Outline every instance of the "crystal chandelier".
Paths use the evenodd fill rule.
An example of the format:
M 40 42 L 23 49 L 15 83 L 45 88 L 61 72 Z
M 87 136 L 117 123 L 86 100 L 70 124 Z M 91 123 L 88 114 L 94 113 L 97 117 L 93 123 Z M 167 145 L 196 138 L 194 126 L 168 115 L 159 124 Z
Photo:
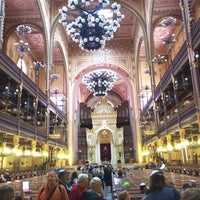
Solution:
M 27 43 L 22 40 L 20 40 L 19 43 L 16 43 L 14 44 L 16 48 L 19 53 L 22 53 L 30 51 L 29 44 Z
M 98 4 L 92 0 L 81 0 L 81 3 L 77 0 L 68 0 L 68 7 L 64 6 L 63 8 L 58 11 L 62 14 L 59 20 L 59 23 L 62 23 L 66 28 L 67 33 L 72 37 L 72 40 L 79 44 L 79 47 L 83 50 L 89 51 L 104 48 L 106 42 L 113 38 L 113 35 L 117 30 L 120 26 L 119 22 L 125 17 L 120 11 L 121 6 L 117 2 L 112 3 L 110 9 L 104 9 L 110 4 L 110 0 L 98 0 Z M 69 9 L 76 10 L 73 12 L 69 12 Z M 109 16 L 106 16 L 105 12 L 109 12 Z
M 41 70 L 44 66 L 41 61 L 34 61 L 33 64 L 35 70 L 37 71 Z
M 169 32 L 166 36 L 162 36 L 161 39 L 163 44 L 167 44 L 168 45 L 176 42 L 175 38 L 175 34 L 169 34 Z
M 25 24 L 22 24 L 18 26 L 17 27 L 16 29 L 18 33 L 22 35 L 29 34 L 30 34 L 32 30 L 31 31 L 31 27 L 29 27 L 29 26 Z
M 175 26 L 176 24 L 176 18 L 171 16 L 167 16 L 169 17 L 165 17 L 161 20 L 160 24 L 164 27 Z
M 159 65 L 167 61 L 168 60 L 164 57 L 166 56 L 156 55 L 153 59 L 152 61 L 155 63 Z
M 15 90 L 12 88 L 10 79 L 12 78 L 8 77 L 8 82 L 4 89 L 2 93 L 2 96 L 7 99 L 13 98 L 17 96 L 18 92 L 19 92 L 18 89 L 15 89 Z
M 95 72 L 91 72 L 83 76 L 83 80 L 84 84 L 86 84 L 88 89 L 92 92 L 94 96 L 106 96 L 108 91 L 109 91 L 113 88 L 115 81 L 116 83 L 117 78 L 116 74 L 112 72 L 106 71 L 93 71 Z

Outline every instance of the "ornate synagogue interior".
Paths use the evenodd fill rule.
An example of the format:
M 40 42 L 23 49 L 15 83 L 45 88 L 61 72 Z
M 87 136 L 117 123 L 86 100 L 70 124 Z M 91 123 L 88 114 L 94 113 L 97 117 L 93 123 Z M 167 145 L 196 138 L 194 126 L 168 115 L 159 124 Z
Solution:
M 56 0 L 14 0 L 0 0 L 0 6 L 0 114 L 0 164 L 1 170 L 6 168 L 15 171 L 37 167 L 56 167 L 77 165 L 86 161 L 99 163 L 124 164 L 144 164 L 164 160 L 173 165 L 200 165 L 200 43 L 200 2 L 196 0 L 127 0 L 105 1 L 101 3 L 89 1 L 82 7 L 81 1 L 75 6 L 71 4 L 76 1 Z M 109 1 L 117 18 L 110 16 L 109 21 L 104 23 L 107 18 L 99 14 L 99 8 L 104 5 L 110 9 Z M 66 26 L 74 20 L 72 19 L 79 16 L 72 26 Z M 106 31 L 101 27 L 113 23 Z M 86 23 L 83 15 L 87 15 L 88 26 L 84 27 Z M 95 9 L 94 16 L 90 15 L 91 9 Z M 67 14 L 67 5 L 71 13 Z M 100 26 L 95 25 L 95 19 Z M 81 12 L 88 7 L 88 11 Z

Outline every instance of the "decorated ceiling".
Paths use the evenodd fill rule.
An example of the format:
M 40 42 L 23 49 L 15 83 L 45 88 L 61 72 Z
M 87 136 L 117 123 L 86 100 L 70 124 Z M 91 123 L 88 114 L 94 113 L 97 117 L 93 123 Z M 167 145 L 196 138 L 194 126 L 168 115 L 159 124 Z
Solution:
M 146 54 L 147 48 L 145 43 L 146 37 L 152 37 L 153 48 L 151 49 L 151 53 L 153 56 L 160 55 L 169 55 L 169 46 L 162 39 L 172 35 L 175 39 L 180 30 L 181 25 L 182 27 L 181 14 L 181 9 L 179 4 L 179 0 L 154 0 L 153 7 L 150 7 L 150 1 L 144 0 L 117 0 L 116 2 L 121 3 L 121 11 L 126 17 L 120 22 L 120 27 L 114 35 L 114 39 L 106 43 L 105 49 L 94 53 L 89 53 L 81 51 L 77 44 L 74 43 L 67 34 L 63 26 L 58 23 L 59 15 L 58 10 L 67 4 L 67 0 L 47 0 L 43 2 L 43 0 L 5 0 L 5 23 L 4 30 L 5 38 L 9 39 L 10 35 L 14 34 L 16 40 L 23 39 L 30 45 L 30 53 L 33 60 L 38 60 L 45 63 L 47 59 L 47 51 L 49 51 L 47 44 L 48 37 L 43 34 L 47 31 L 55 31 L 54 38 L 56 41 L 57 35 L 56 30 L 47 30 L 52 28 L 50 27 L 45 27 L 46 16 L 51 16 L 50 22 L 58 24 L 55 27 L 65 35 L 67 43 L 69 44 L 68 51 L 69 58 L 74 58 L 73 63 L 70 59 L 66 74 L 68 75 L 71 73 L 70 77 L 79 83 L 75 84 L 81 92 L 79 100 L 83 102 L 89 102 L 92 107 L 97 101 L 96 99 L 92 100 L 92 96 L 85 86 L 81 81 L 82 76 L 89 71 L 97 69 L 113 69 L 117 74 L 119 78 L 112 90 L 107 97 L 110 101 L 117 105 L 120 101 L 128 99 L 131 95 L 129 92 L 131 85 L 128 85 L 127 79 L 130 79 L 141 74 L 140 79 L 144 74 L 135 61 L 139 59 L 146 62 Z M 53 64 L 55 66 L 65 65 L 59 45 L 55 42 L 52 46 Z M 32 32 L 27 35 L 21 35 L 16 31 L 16 27 L 24 23 L 28 24 L 32 28 Z M 147 29 L 148 23 L 144 27 L 145 21 L 152 21 L 151 27 L 152 33 L 143 34 L 142 30 Z M 87 61 L 86 56 L 90 56 L 95 62 L 84 69 L 84 62 Z M 61 91 L 65 93 L 64 89 L 66 89 L 63 79 L 60 82 Z M 139 91 L 143 90 L 145 85 L 145 80 L 143 83 L 139 85 Z M 169 24 L 169 21 L 165 22 L 167 17 L 173 17 L 172 24 Z M 139 51 L 135 46 L 138 42 L 138 38 L 140 38 Z M 45 9 L 47 13 L 42 13 L 41 9 Z M 127 59 L 128 53 L 131 57 L 128 62 Z M 98 61 L 104 63 L 99 67 Z M 112 60 L 112 64 L 109 64 L 109 59 Z M 123 69 L 123 65 L 127 67 L 127 69 Z M 152 19 L 148 19 L 150 15 Z M 55 71 L 51 73 L 56 73 L 56 69 Z

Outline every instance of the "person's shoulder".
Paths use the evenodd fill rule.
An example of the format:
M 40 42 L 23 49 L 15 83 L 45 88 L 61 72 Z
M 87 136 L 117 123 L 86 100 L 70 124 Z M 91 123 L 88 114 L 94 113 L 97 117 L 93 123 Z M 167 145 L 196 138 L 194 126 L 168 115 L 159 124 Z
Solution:
M 78 184 L 73 184 L 71 187 L 71 191 L 75 191 L 73 190 L 77 191 L 79 189 Z
M 90 190 L 84 193 L 83 194 L 82 200 L 101 200 L 101 198 L 98 194 L 93 191 Z
M 179 199 L 180 195 L 180 193 L 173 187 L 164 187 L 163 190 L 165 194 L 166 195 L 170 194 L 171 195 L 175 198 L 173 199 Z
M 61 190 L 66 190 L 65 186 L 62 184 L 58 184 L 58 188 Z

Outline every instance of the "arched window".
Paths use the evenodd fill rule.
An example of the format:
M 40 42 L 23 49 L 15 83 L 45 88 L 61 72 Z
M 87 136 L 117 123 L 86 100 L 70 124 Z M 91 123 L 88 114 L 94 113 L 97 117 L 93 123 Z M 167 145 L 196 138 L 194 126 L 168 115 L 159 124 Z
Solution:
M 17 65 L 21 70 L 22 68 L 22 70 L 26 75 L 27 73 L 27 68 L 26 64 L 23 59 L 24 58 L 19 58 L 17 64 Z

